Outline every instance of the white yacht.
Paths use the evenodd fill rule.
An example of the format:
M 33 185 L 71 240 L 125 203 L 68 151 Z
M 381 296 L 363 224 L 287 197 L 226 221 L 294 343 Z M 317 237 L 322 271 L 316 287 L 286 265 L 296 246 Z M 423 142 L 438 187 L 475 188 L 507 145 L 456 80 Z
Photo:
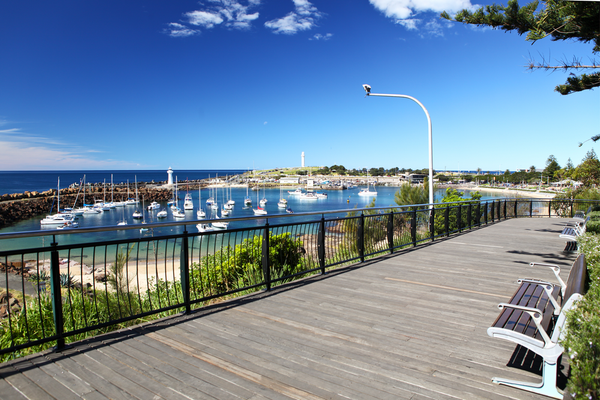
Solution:
M 193 210 L 194 208 L 193 202 L 192 200 L 192 196 L 190 193 L 186 193 L 184 200 L 184 210 Z
M 169 215 L 168 214 L 166 209 L 162 209 L 162 210 L 158 212 L 156 216 L 158 217 L 156 218 L 165 218 Z
M 294 191 L 288 191 L 288 194 L 291 195 L 303 195 L 304 193 L 301 188 L 298 188 Z

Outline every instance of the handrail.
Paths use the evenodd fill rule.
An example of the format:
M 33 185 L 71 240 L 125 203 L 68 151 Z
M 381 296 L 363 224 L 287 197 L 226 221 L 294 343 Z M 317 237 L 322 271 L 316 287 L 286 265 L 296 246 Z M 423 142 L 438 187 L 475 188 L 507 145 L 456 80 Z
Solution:
M 175 226 L 183 226 L 196 225 L 200 223 L 225 222 L 231 222 L 255 220 L 263 220 L 287 218 L 295 218 L 316 215 L 323 215 L 356 212 L 389 210 L 392 209 L 406 209 L 406 211 L 415 208 L 427 208 L 432 204 L 428 203 L 420 204 L 398 206 L 375 207 L 344 209 L 307 212 L 290 214 L 277 214 L 261 216 L 238 217 L 230 218 L 209 219 L 162 222 L 147 223 L 143 225 L 144 228 L 161 228 Z M 137 224 L 132 225 L 110 225 L 94 227 L 73 229 L 58 231 L 43 230 L 0 233 L 0 240 L 7 239 L 17 239 L 27 237 L 38 237 L 56 235 L 71 235 L 75 234 L 101 232 L 120 230 L 137 230 L 142 226 Z M 486 202 L 509 200 L 524 200 L 519 198 L 496 198 L 487 200 L 470 200 L 458 201 L 450 203 L 434 203 L 433 206 L 447 206 L 447 204 L 467 204 L 479 201 Z M 526 200 L 549 200 L 547 199 L 539 199 L 529 198 Z
M 6 287 L 0 287 L 0 291 L 28 293 L 24 306 L 0 319 L 0 334 L 8 335 L 0 339 L 0 356 L 31 347 L 56 343 L 59 348 L 67 341 L 81 339 L 90 331 L 105 331 L 118 324 L 133 324 L 154 316 L 162 316 L 182 311 L 187 313 L 213 300 L 264 289 L 269 290 L 275 285 L 313 274 L 325 274 L 332 268 L 395 252 L 457 233 L 516 217 L 551 216 L 552 199 L 519 198 L 497 198 L 488 200 L 467 200 L 448 203 L 436 203 L 432 209 L 427 204 L 335 210 L 302 213 L 144 224 L 148 228 L 194 225 L 200 223 L 264 220 L 265 224 L 218 231 L 173 233 L 148 237 L 117 239 L 58 245 L 55 235 L 59 235 L 139 229 L 141 225 L 82 228 L 59 232 L 51 231 L 20 232 L 0 234 L 0 240 L 53 235 L 54 240 L 50 246 L 0 251 L 0 264 L 20 269 L 19 274 L 9 279 L 8 267 L 4 273 Z M 31 321 L 30 310 L 48 309 L 51 301 L 53 322 Z M 32 286 L 25 278 L 26 268 L 38 274 Z M 29 324 L 39 324 L 43 328 L 30 330 Z M 46 282 L 50 285 L 52 296 L 47 295 Z M 26 327 L 26 331 L 15 330 L 14 326 Z M 83 315 L 77 315 L 78 307 L 82 307 Z M 574 201 L 568 204 L 572 215 Z M 49 270 L 50 280 L 43 276 Z M 277 217 L 279 224 L 271 224 Z M 30 293 L 34 286 L 37 294 Z M 55 329 L 47 331 L 51 324 Z

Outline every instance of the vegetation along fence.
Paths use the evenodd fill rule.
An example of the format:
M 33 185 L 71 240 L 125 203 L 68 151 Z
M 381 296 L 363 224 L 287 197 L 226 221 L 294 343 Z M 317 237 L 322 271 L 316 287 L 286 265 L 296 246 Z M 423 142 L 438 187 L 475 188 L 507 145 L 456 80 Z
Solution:
M 2 269 L 0 280 L 0 361 L 54 347 L 61 348 L 67 343 L 153 319 L 184 312 L 226 299 L 262 290 L 315 274 L 324 274 L 330 269 L 364 260 L 509 218 L 567 216 L 586 209 L 589 202 L 555 202 L 551 200 L 511 199 L 497 199 L 488 201 L 468 201 L 430 205 L 362 209 L 249 218 L 230 218 L 230 222 L 242 221 L 250 227 L 197 233 L 196 221 L 148 224 L 147 228 L 180 228 L 180 233 L 101 241 L 97 239 L 141 228 L 140 225 L 0 234 L 0 243 L 30 243 L 32 239 L 46 238 L 42 246 L 7 250 L 8 246 L 0 246 L 0 265 Z

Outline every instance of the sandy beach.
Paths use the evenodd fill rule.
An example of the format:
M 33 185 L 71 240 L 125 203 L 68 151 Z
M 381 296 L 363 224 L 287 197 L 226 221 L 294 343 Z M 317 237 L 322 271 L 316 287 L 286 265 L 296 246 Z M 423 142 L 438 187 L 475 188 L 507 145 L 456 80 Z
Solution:
M 482 193 L 501 193 L 510 198 L 526 197 L 531 198 L 541 198 L 546 199 L 555 197 L 557 193 L 549 193 L 533 191 L 528 191 L 515 189 L 505 188 L 494 188 L 484 187 L 465 185 L 455 185 L 454 188 L 461 190 L 474 191 L 478 191 Z

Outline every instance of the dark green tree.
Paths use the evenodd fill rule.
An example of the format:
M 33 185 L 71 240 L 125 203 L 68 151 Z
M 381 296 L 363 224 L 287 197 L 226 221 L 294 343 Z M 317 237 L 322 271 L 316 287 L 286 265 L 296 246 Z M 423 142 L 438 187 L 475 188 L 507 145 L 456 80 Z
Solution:
M 600 162 L 597 157 L 595 152 L 592 148 L 586 155 L 579 166 L 575 170 L 574 174 L 574 178 L 582 182 L 584 186 L 590 186 L 596 184 L 600 184 Z
M 555 173 L 561 169 L 561 168 L 556 159 L 554 155 L 550 155 L 547 160 L 546 163 L 546 167 L 543 173 L 546 176 L 551 178 L 552 179 L 555 175 Z
M 549 0 L 535 1 L 520 7 L 517 0 L 510 0 L 507 6 L 494 4 L 482 7 L 475 11 L 462 10 L 452 18 L 446 11 L 441 14 L 442 18 L 479 26 L 486 26 L 507 31 L 516 31 L 520 35 L 526 34 L 526 40 L 534 42 L 543 38 L 550 37 L 552 41 L 567 40 L 572 40 L 585 43 L 593 42 L 592 53 L 596 54 L 600 52 L 600 38 L 598 26 L 600 19 L 600 3 L 596 1 L 577 1 Z M 564 95 L 594 88 L 600 86 L 600 72 L 594 72 L 577 76 L 572 73 L 565 84 L 556 86 L 555 91 Z M 585 65 L 575 57 L 573 60 L 561 60 L 558 65 L 550 65 L 545 59 L 540 63 L 530 62 L 529 69 L 536 69 L 557 70 L 600 69 L 600 64 L 594 60 L 589 65 Z

